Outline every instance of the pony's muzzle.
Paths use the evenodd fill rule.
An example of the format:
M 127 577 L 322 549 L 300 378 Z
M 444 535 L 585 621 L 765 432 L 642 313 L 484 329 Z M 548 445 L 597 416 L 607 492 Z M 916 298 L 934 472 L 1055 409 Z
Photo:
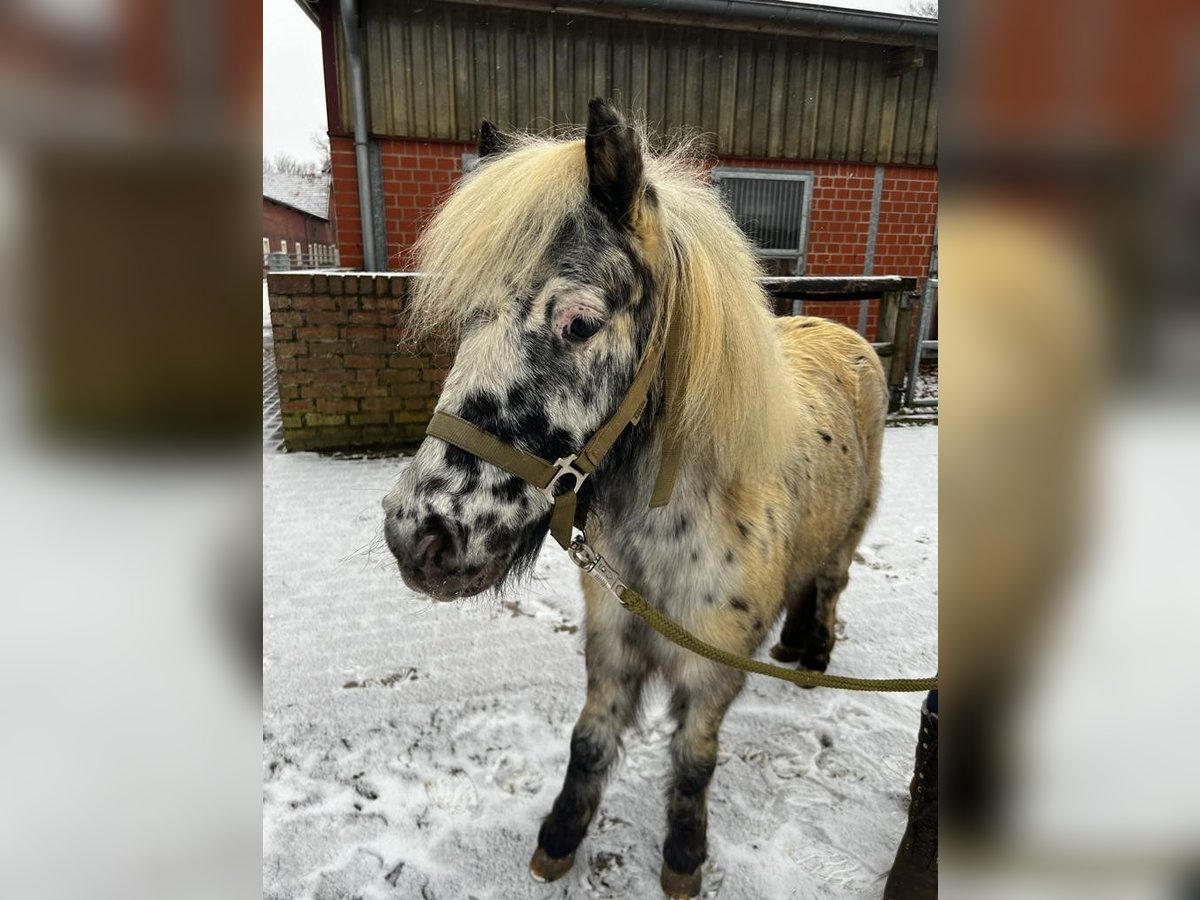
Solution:
M 450 600 L 478 593 L 486 584 L 481 572 L 463 566 L 468 539 L 467 526 L 432 513 L 422 520 L 419 527 L 410 535 L 401 535 L 398 529 L 389 528 L 385 531 L 389 548 L 397 560 L 402 577 L 409 587 L 440 600 Z

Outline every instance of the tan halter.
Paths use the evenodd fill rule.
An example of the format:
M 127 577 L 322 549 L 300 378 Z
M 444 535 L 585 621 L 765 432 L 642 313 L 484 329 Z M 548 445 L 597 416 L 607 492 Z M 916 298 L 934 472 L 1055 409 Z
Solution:
M 553 504 L 550 532 L 564 550 L 570 547 L 573 528 L 583 529 L 584 523 L 577 505 L 577 494 L 584 482 L 596 469 L 628 425 L 639 422 L 661 360 L 666 356 L 664 386 L 665 409 L 662 458 L 649 507 L 665 506 L 670 500 L 682 456 L 675 427 L 677 406 L 673 381 L 678 371 L 679 338 L 677 325 L 669 325 L 664 339 L 655 338 L 647 349 L 629 388 L 614 414 L 593 434 L 578 453 L 561 458 L 552 463 L 504 442 L 472 423 L 444 411 L 435 411 L 425 432 L 496 466 L 539 489 Z

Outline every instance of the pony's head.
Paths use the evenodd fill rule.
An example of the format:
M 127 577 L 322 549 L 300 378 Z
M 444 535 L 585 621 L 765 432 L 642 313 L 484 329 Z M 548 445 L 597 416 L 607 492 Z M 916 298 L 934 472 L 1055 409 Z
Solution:
M 676 417 L 692 452 L 719 458 L 742 452 L 753 463 L 763 426 L 746 427 L 761 403 L 760 388 L 770 366 L 754 348 L 770 326 L 754 277 L 758 270 L 745 241 L 706 185 L 677 160 L 644 155 L 640 135 L 609 104 L 594 100 L 582 140 L 502 136 L 485 122 L 481 131 L 480 164 L 445 201 L 416 245 L 416 261 L 422 273 L 410 301 L 410 328 L 458 332 L 458 350 L 438 405 L 511 445 L 551 461 L 574 454 L 622 401 L 649 341 L 676 316 L 685 343 L 680 378 L 684 398 Z M 548 529 L 551 503 L 537 488 L 439 439 L 427 438 L 385 501 L 385 536 L 408 585 L 439 599 L 465 597 L 498 585 L 508 574 L 532 564 Z M 629 429 L 579 494 L 584 504 L 654 431 L 663 387 L 658 383 L 638 429 Z

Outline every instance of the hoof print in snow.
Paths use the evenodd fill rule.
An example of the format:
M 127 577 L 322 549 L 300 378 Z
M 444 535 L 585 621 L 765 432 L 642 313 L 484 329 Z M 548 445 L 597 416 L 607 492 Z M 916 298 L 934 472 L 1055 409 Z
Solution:
M 850 777 L 856 781 L 861 781 L 864 776 L 860 773 L 856 773 L 850 764 L 849 757 L 845 754 L 833 748 L 826 748 L 819 753 L 816 759 L 816 768 L 830 777 L 840 779 Z
M 432 805 L 452 813 L 467 813 L 477 808 L 479 804 L 479 796 L 474 784 L 468 775 L 462 769 L 452 769 L 449 773 L 425 783 L 427 798 Z
M 512 759 L 506 756 L 499 763 L 493 777 L 494 783 L 506 792 L 515 796 L 535 796 L 541 791 L 544 781 L 542 772 L 530 767 L 526 761 L 520 758 Z
M 625 861 L 622 854 L 606 851 L 599 851 L 590 857 L 587 878 L 589 885 L 593 889 L 621 890 L 629 886 L 629 876 L 625 869 Z
M 789 757 L 779 757 L 771 759 L 771 769 L 778 778 L 787 779 L 802 777 L 808 772 L 811 765 L 811 760 L 799 757 L 791 756 Z

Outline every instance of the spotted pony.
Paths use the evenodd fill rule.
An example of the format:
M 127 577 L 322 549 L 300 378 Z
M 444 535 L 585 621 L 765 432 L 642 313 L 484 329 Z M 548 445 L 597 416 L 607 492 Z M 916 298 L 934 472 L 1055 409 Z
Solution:
M 787 613 L 773 657 L 824 672 L 834 643 L 835 606 L 877 495 L 886 392 L 881 364 L 868 343 L 849 329 L 812 317 L 773 318 L 760 286 L 754 252 L 693 163 L 683 153 L 649 154 L 639 133 L 609 104 L 596 100 L 581 139 L 502 135 L 484 123 L 480 164 L 444 202 L 417 244 L 421 278 L 411 300 L 411 328 L 458 332 L 458 350 L 438 407 L 548 461 L 574 454 L 619 405 L 647 348 L 667 327 L 678 328 L 681 351 L 669 388 L 659 372 L 640 420 L 629 426 L 579 492 L 591 543 L 650 602 L 705 641 L 738 654 L 754 654 L 781 613 Z M 597 809 L 603 786 L 652 673 L 666 681 L 674 723 L 661 880 L 670 897 L 698 894 L 706 853 L 707 796 L 717 759 L 719 728 L 745 676 L 666 643 L 585 575 L 587 699 L 572 733 L 565 783 L 540 829 L 530 870 L 541 880 L 565 875 Z M 494 589 L 532 565 L 548 532 L 551 502 L 531 485 L 454 446 L 430 436 L 384 501 L 386 538 L 408 586 L 443 601 Z M 684 451 L 670 504 L 649 507 L 668 422 Z

